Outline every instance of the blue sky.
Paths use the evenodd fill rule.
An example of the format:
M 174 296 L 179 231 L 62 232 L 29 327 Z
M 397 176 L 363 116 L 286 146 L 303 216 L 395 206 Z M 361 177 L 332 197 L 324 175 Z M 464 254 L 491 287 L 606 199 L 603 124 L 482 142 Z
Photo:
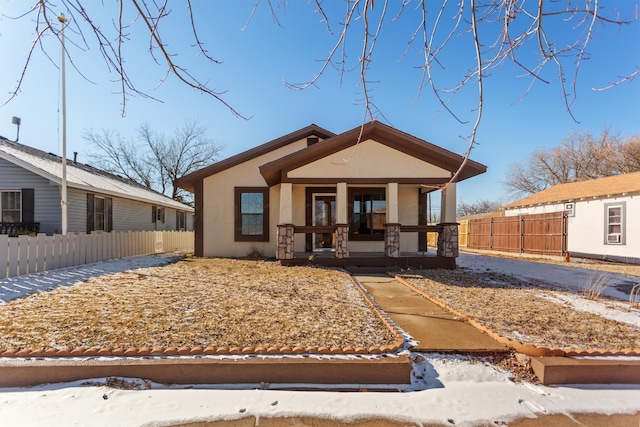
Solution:
M 277 12 L 281 26 L 275 24 L 266 2 L 262 1 L 246 28 L 254 0 L 193 1 L 200 37 L 209 53 L 223 64 L 213 64 L 196 55 L 183 2 L 176 2 L 164 34 L 170 50 L 178 54 L 176 61 L 217 90 L 227 90 L 223 98 L 251 120 L 237 118 L 213 98 L 200 94 L 170 77 L 158 89 L 154 89 L 166 70 L 147 55 L 148 40 L 139 21 L 134 22 L 125 46 L 128 71 L 137 86 L 163 102 L 137 96 L 129 97 L 123 119 L 116 75 L 109 73 L 95 45 L 84 51 L 67 42 L 73 60 L 85 77 L 81 76 L 67 60 L 67 153 L 79 152 L 79 160 L 90 164 L 92 147 L 82 137 L 87 130 L 111 129 L 127 137 L 135 137 L 138 126 L 144 122 L 169 135 L 187 119 L 196 120 L 207 127 L 209 136 L 224 147 L 221 157 L 227 157 L 313 123 L 339 134 L 362 123 L 364 113 L 358 72 L 347 73 L 341 81 L 337 72 L 330 68 L 315 86 L 300 92 L 287 88 L 283 82 L 303 82 L 312 79 L 335 41 L 311 3 L 293 0 Z M 527 158 L 536 149 L 556 146 L 572 131 L 588 131 L 597 134 L 607 127 L 623 135 L 640 134 L 640 78 L 603 92 L 593 90 L 636 70 L 640 63 L 640 24 L 636 18 L 637 2 L 629 0 L 600 1 L 606 12 L 637 20 L 622 28 L 612 25 L 597 28 L 587 50 L 591 57 L 580 66 L 577 97 L 571 109 L 579 124 L 567 113 L 554 69 L 549 68 L 542 74 L 551 84 L 534 84 L 532 92 L 517 103 L 530 81 L 513 64 L 505 63 L 485 78 L 484 115 L 471 158 L 488 166 L 488 172 L 458 185 L 458 201 L 508 200 L 503 184 L 509 165 Z M 468 123 L 461 124 L 443 111 L 430 90 L 426 88 L 417 100 L 421 60 L 416 47 L 400 60 L 419 18 L 412 7 L 406 9 L 401 19 L 390 24 L 397 11 L 394 4 L 387 13 L 382 35 L 374 53 L 370 74 L 373 101 L 384 115 L 377 119 L 457 153 L 466 151 L 477 98 L 474 83 L 457 96 L 451 108 Z M 21 116 L 20 142 L 54 153 L 61 153 L 59 41 L 48 36 L 43 43 L 51 59 L 36 49 L 18 96 L 0 108 L 0 135 L 13 139 L 16 133 L 10 117 Z M 3 103 L 19 76 L 35 32 L 32 19 L 10 20 L 25 10 L 24 1 L 0 0 L 0 57 L 3 63 L 0 84 Z M 446 85 L 456 81 L 474 64 L 467 34 L 455 38 L 439 58 L 445 68 L 436 75 Z M 105 2 L 105 6 L 91 6 L 107 32 L 115 2 Z M 550 35 L 560 43 L 568 42 L 573 23 L 560 27 L 556 21 L 550 25 Z M 360 51 L 360 32 L 352 32 L 348 45 L 351 67 Z M 338 1 L 327 4 L 333 27 L 344 6 Z M 524 60 L 533 61 L 533 53 L 522 51 Z M 78 40 L 77 35 L 67 29 L 68 40 Z

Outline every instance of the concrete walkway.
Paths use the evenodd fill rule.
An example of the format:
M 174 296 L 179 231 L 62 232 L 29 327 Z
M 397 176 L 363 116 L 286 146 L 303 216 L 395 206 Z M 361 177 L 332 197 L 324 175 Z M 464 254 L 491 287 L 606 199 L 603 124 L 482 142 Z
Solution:
M 394 322 L 414 339 L 417 343 L 411 350 L 423 352 L 452 352 L 463 353 L 472 352 L 483 353 L 508 351 L 507 347 L 465 322 L 458 319 L 452 314 L 408 288 L 393 278 L 385 275 L 355 275 L 355 279 L 359 281 Z

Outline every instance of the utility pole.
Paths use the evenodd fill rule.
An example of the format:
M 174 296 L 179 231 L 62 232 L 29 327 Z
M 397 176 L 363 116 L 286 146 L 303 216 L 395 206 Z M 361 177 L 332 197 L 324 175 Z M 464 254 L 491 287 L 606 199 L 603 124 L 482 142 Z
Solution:
M 67 235 L 68 221 L 67 185 L 66 162 L 66 92 L 65 59 L 65 38 L 64 31 L 65 25 L 69 21 L 61 12 L 57 17 L 61 25 L 61 41 L 62 45 L 61 64 L 62 106 L 62 184 L 61 188 L 62 230 L 62 235 Z

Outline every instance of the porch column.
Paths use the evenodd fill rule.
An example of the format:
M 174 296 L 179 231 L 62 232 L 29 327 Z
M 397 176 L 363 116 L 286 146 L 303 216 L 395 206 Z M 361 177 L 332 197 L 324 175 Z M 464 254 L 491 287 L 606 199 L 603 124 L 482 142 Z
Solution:
M 441 191 L 441 216 L 440 223 L 455 223 L 457 218 L 456 217 L 456 183 L 449 183 L 445 189 Z
M 442 257 L 453 258 L 458 257 L 459 253 L 458 240 L 458 225 L 456 222 L 456 183 L 451 183 L 442 191 L 441 200 L 441 220 L 440 224 L 444 229 L 438 234 L 437 251 L 437 255 Z
M 387 184 L 386 193 L 386 224 L 384 225 L 385 245 L 385 254 L 387 257 L 398 258 L 400 257 L 400 229 L 399 218 L 398 195 L 398 183 L 392 182 Z
M 392 182 L 387 184 L 386 195 L 386 222 L 389 224 L 395 224 L 399 223 L 399 219 L 398 192 L 398 183 Z
M 458 223 L 442 223 L 443 229 L 438 235 L 437 250 L 437 255 L 442 257 L 455 258 L 459 256 L 458 235 Z
M 293 259 L 294 251 L 294 224 L 278 224 L 277 229 L 277 259 Z
M 278 221 L 279 224 L 293 224 L 293 214 L 292 191 L 292 183 L 281 183 L 280 188 L 279 220 Z
M 384 224 L 385 250 L 385 256 L 393 258 L 400 258 L 400 224 L 396 223 L 391 224 Z
M 336 250 L 335 252 L 336 258 L 349 258 L 349 250 L 348 246 L 349 240 L 348 209 L 348 196 L 347 185 L 344 181 L 336 184 Z
M 277 228 L 277 259 L 293 259 L 294 253 L 294 235 L 293 214 L 292 191 L 292 183 L 281 183 L 280 188 L 279 218 Z

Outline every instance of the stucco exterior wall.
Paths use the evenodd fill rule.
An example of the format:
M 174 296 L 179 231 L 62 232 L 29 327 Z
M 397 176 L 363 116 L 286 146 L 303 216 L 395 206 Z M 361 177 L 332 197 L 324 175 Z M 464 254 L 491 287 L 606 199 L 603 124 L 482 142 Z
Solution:
M 338 152 L 293 170 L 287 174 L 289 178 L 321 178 L 329 176 L 337 178 L 380 178 L 395 177 L 418 178 L 426 176 L 430 177 L 447 178 L 451 176 L 450 172 L 372 140 L 366 140 L 355 146 Z M 402 169 L 397 168 L 398 164 L 402 164 Z
M 255 250 L 266 256 L 275 256 L 276 246 L 276 227 L 278 222 L 279 210 L 280 186 L 271 187 L 269 194 L 269 242 L 236 242 L 234 233 L 235 229 L 235 214 L 234 209 L 235 187 L 267 187 L 266 183 L 259 171 L 259 166 L 277 159 L 306 147 L 306 138 L 301 140 L 210 176 L 203 180 L 203 256 L 208 257 L 222 256 L 231 257 L 242 257 Z

